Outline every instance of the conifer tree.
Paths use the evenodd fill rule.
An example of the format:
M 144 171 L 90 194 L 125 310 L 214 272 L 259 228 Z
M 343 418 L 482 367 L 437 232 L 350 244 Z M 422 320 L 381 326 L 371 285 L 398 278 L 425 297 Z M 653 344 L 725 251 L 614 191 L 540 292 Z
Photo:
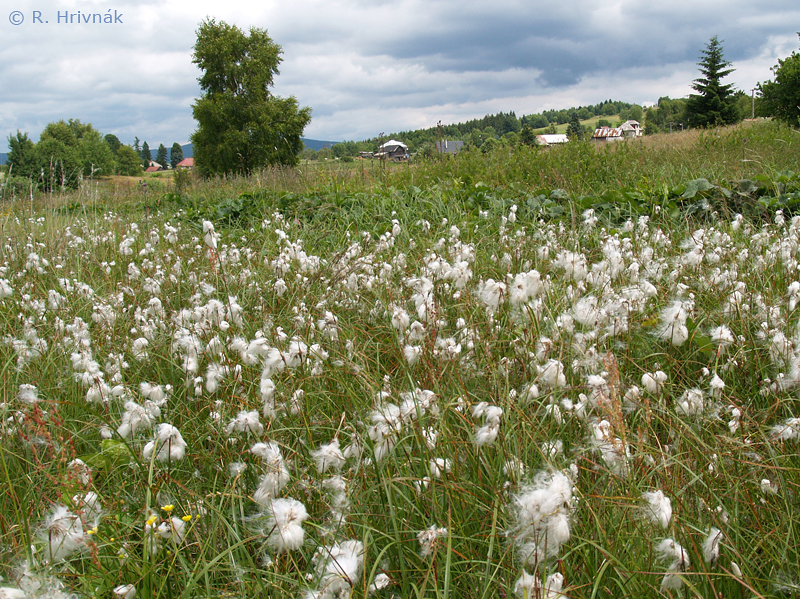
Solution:
M 722 46 L 717 36 L 713 36 L 702 53 L 701 61 L 698 63 L 702 76 L 693 82 L 692 87 L 699 94 L 691 94 L 686 104 L 686 114 L 690 125 L 694 127 L 709 127 L 732 124 L 738 122 L 739 116 L 732 84 L 722 84 L 721 80 L 735 70 L 728 67 L 732 64 L 724 59 Z

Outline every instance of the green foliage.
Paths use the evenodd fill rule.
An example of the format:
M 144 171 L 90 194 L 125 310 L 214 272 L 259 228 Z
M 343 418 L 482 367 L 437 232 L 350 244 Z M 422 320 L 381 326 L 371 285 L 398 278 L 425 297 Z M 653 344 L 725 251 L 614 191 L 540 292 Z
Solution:
M 760 96 L 760 110 L 762 115 L 774 117 L 794 127 L 800 126 L 800 53 L 793 51 L 790 57 L 778 60 L 778 64 L 773 67 L 774 80 L 769 80 L 758 85 Z
M 38 175 L 37 162 L 34 142 L 29 139 L 27 133 L 22 133 L 18 130 L 16 136 L 9 136 L 8 141 L 10 150 L 7 158 L 7 162 L 11 174 L 21 177 L 33 177 Z
M 192 173 L 190 169 L 181 169 L 173 169 L 173 184 L 176 194 L 181 195 L 188 190 L 192 182 Z
M 121 142 L 116 135 L 112 134 L 108 134 L 104 136 L 104 140 L 108 145 L 115 157 L 122 144 Z
M 668 96 L 659 98 L 657 107 L 649 108 L 645 114 L 645 131 L 648 135 L 661 132 L 670 132 L 680 130 L 687 121 L 686 110 L 686 99 L 670 99 Z
M 570 120 L 567 132 L 568 138 L 572 141 L 577 141 L 583 139 L 585 132 L 584 126 L 580 123 L 580 117 L 577 111 L 573 111 L 570 116 Z
M 202 23 L 198 31 L 193 61 L 203 73 L 199 79 L 203 93 L 193 106 L 193 114 L 198 123 L 198 129 L 192 136 L 196 163 L 202 175 L 231 174 L 248 174 L 265 166 L 274 164 L 295 165 L 302 147 L 300 135 L 312 116 L 309 108 L 299 108 L 295 98 L 279 98 L 269 92 L 281 61 L 281 48 L 264 31 L 253 27 L 247 36 L 237 27 L 211 19 Z
M 102 175 L 112 175 L 115 171 L 115 166 L 114 155 L 110 146 L 103 138 L 100 133 L 93 129 L 90 125 L 82 134 L 79 140 L 78 147 L 78 153 L 85 177 L 94 177 Z
M 164 168 L 167 168 L 168 163 L 167 156 L 167 148 L 162 144 L 160 144 L 157 153 L 155 161 L 159 164 Z
M 147 141 L 144 141 L 142 146 L 141 153 L 141 158 L 144 168 L 150 167 L 150 162 L 152 158 L 151 152 Z
M 178 142 L 174 142 L 172 146 L 170 152 L 170 164 L 173 169 L 177 168 L 177 164 L 183 160 L 183 152 L 182 148 Z
M 132 146 L 124 145 L 118 149 L 117 156 L 117 171 L 120 175 L 131 176 L 137 176 L 143 173 L 142 172 L 141 157 Z
M 519 142 L 527 146 L 534 146 L 536 143 L 536 137 L 530 125 L 526 124 L 522 128 L 519 139 Z
M 60 135 L 49 135 L 45 137 L 45 133 L 36 145 L 35 151 L 36 163 L 39 170 L 38 185 L 41 190 L 47 192 L 77 188 L 82 172 L 82 167 L 76 142 L 70 144 L 63 142 Z M 57 132 L 61 132 L 61 128 L 55 128 Z
M 721 80 L 735 70 L 728 68 L 730 62 L 724 60 L 722 46 L 717 36 L 713 36 L 703 51 L 699 65 L 702 76 L 693 82 L 692 88 L 699 93 L 690 95 L 686 105 L 687 120 L 692 127 L 708 127 L 732 124 L 738 122 L 740 118 L 736 105 L 732 84 L 722 84 Z

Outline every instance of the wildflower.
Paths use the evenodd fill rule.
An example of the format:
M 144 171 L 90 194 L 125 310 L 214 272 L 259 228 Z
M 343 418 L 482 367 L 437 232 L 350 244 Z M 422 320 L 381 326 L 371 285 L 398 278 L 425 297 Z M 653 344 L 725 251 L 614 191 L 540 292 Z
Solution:
M 553 359 L 549 359 L 544 366 L 537 366 L 539 377 L 539 379 L 544 386 L 549 388 L 566 387 L 567 384 L 564 372 L 564 366 L 559 360 Z
M 703 551 L 704 559 L 707 563 L 714 564 L 719 559 L 720 551 L 720 542 L 722 538 L 722 532 L 717 528 L 711 527 L 708 535 L 703 544 Z
M 447 536 L 447 528 L 439 528 L 434 525 L 418 533 L 417 537 L 420 544 L 420 554 L 423 559 L 427 557 L 434 551 L 438 539 Z
M 641 377 L 642 386 L 651 394 L 657 396 L 661 394 L 663 390 L 668 377 L 663 371 L 660 370 L 652 373 L 646 373 Z
M 72 497 L 72 501 L 75 508 L 75 513 L 80 514 L 84 523 L 96 527 L 100 520 L 102 513 L 103 507 L 96 492 L 90 491 L 82 495 L 78 494 Z
M 345 458 L 339 447 L 339 441 L 335 437 L 329 444 L 320 446 L 319 449 L 312 451 L 311 454 L 315 461 L 318 473 L 322 473 L 326 472 L 331 468 L 338 471 L 344 464 Z
M 28 405 L 35 405 L 38 401 L 38 390 L 36 386 L 29 384 L 20 384 L 17 399 L 22 403 Z
M 271 501 L 269 508 L 268 523 L 269 533 L 267 541 L 268 545 L 278 554 L 299 549 L 304 543 L 304 530 L 301 525 L 308 517 L 305 507 L 302 503 L 292 498 L 279 498 Z
M 771 430 L 773 438 L 777 440 L 795 440 L 800 438 L 800 418 L 789 418 L 781 424 L 773 426 Z
M 115 598 L 122 599 L 133 599 L 136 595 L 136 589 L 134 585 L 130 584 L 126 584 L 124 585 L 119 585 L 113 589 L 113 594 Z
M 374 581 L 370 585 L 368 590 L 368 594 L 371 595 L 378 591 L 382 590 L 391 584 L 391 578 L 386 574 L 382 572 L 375 576 Z
M 562 546 L 570 537 L 570 526 L 569 517 L 571 509 L 573 487 L 569 478 L 562 472 L 548 473 L 543 471 L 536 476 L 534 483 L 524 487 L 511 499 L 513 523 L 510 533 L 519 549 L 523 563 L 535 563 L 548 556 L 556 556 Z
M 218 236 L 215 232 L 213 223 L 207 220 L 204 220 L 203 223 L 204 243 L 209 249 L 216 250 L 217 248 L 217 240 Z
M 687 416 L 693 416 L 695 417 L 700 415 L 705 411 L 704 392 L 700 389 L 695 388 L 686 390 L 676 404 L 676 410 L 681 413 Z
M 185 455 L 186 444 L 179 431 L 176 427 L 166 423 L 161 423 L 158 428 L 156 439 L 146 444 L 143 450 L 143 459 L 149 461 L 154 454 L 159 461 L 163 462 L 180 461 Z
M 40 534 L 47 543 L 46 550 L 47 562 L 53 562 L 61 561 L 78 549 L 84 546 L 84 531 L 81 518 L 62 505 L 57 505 L 47 519 Z
M 432 477 L 439 479 L 441 478 L 443 474 L 447 474 L 450 473 L 451 467 L 451 461 L 448 459 L 440 458 L 437 458 L 430 460 L 429 469 Z
M 688 552 L 679 544 L 670 538 L 666 538 L 659 543 L 655 550 L 659 560 L 668 564 L 668 570 L 662 580 L 661 587 L 664 589 L 680 589 L 683 585 L 683 581 L 678 574 L 690 567 L 690 562 Z
M 318 580 L 318 587 L 321 593 L 320 597 L 350 596 L 351 590 L 360 577 L 363 564 L 364 554 L 363 542 L 355 540 L 347 540 L 329 547 L 322 547 L 316 553 L 313 559 L 316 565 Z
M 172 540 L 175 544 L 179 544 L 183 541 L 186 531 L 187 521 L 173 516 L 167 521 L 162 522 L 157 529 L 158 535 L 163 539 Z
M 674 300 L 670 305 L 663 309 L 660 316 L 661 322 L 656 331 L 656 335 L 661 339 L 668 340 L 675 346 L 680 346 L 688 339 L 689 334 L 686 322 L 693 307 L 693 301 Z
M 238 413 L 236 418 L 232 419 L 226 427 L 226 431 L 229 435 L 235 432 L 241 432 L 249 434 L 261 435 L 265 429 L 259 420 L 259 414 L 257 410 L 249 411 L 243 410 Z
M 474 441 L 477 446 L 490 445 L 495 441 L 499 433 L 500 419 L 504 410 L 498 406 L 490 405 L 486 402 L 481 402 L 472 409 L 473 418 L 483 418 L 484 425 L 475 430 Z
M 660 490 L 649 492 L 642 493 L 642 498 L 646 500 L 648 504 L 645 508 L 645 514 L 653 523 L 657 523 L 666 529 L 669 525 L 672 515 L 671 499 Z
M 280 490 L 287 484 L 290 475 L 278 445 L 273 442 L 268 443 L 258 443 L 252 446 L 250 450 L 251 453 L 262 458 L 267 470 L 260 480 L 259 486 L 253 495 L 253 500 L 258 503 L 263 505 L 267 505 L 272 497 L 275 497 Z

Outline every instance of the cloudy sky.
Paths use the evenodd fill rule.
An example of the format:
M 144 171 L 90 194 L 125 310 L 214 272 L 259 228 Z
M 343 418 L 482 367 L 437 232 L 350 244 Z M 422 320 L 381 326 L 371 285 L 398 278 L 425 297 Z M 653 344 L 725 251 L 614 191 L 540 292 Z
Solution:
M 323 140 L 361 140 L 385 133 L 464 121 L 490 113 L 513 111 L 519 115 L 613 100 L 654 104 L 660 96 L 681 97 L 690 94 L 701 52 L 713 34 L 723 41 L 724 55 L 736 70 L 726 81 L 749 93 L 756 83 L 771 78 L 770 67 L 799 48 L 800 4 L 795 0 L 501 0 L 267 0 L 256 2 L 188 0 L 3 0 L 0 11 L 0 151 L 7 151 L 6 138 L 20 129 L 36 140 L 47 122 L 75 117 L 130 144 L 136 135 L 153 147 L 187 142 L 195 126 L 190 105 L 199 94 L 198 71 L 190 61 L 199 23 L 209 17 L 239 26 L 264 28 L 283 48 L 283 61 L 273 92 L 280 96 L 292 95 L 314 112 L 304 137 Z M 116 15 L 117 24 L 77 23 L 76 13 Z

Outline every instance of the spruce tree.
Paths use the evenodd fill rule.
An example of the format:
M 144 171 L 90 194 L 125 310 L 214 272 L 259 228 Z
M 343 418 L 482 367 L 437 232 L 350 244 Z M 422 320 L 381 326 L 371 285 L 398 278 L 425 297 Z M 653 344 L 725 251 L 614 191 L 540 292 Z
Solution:
M 686 104 L 686 114 L 690 125 L 694 127 L 708 127 L 738 123 L 739 117 L 732 84 L 722 85 L 721 80 L 735 70 L 727 67 L 732 63 L 724 60 L 722 46 L 717 36 L 713 36 L 703 52 L 699 64 L 702 77 L 693 81 L 692 88 L 699 94 L 691 94 Z
M 162 166 L 162 168 L 166 168 L 168 163 L 167 156 L 167 148 L 161 143 L 158 148 L 156 157 L 155 162 Z
M 170 164 L 173 169 L 176 169 L 177 164 L 183 160 L 183 153 L 182 148 L 178 142 L 175 142 L 172 146 L 170 152 Z
M 150 162 L 152 158 L 151 152 L 147 141 L 144 141 L 142 146 L 141 153 L 141 157 L 145 168 L 150 166 Z

